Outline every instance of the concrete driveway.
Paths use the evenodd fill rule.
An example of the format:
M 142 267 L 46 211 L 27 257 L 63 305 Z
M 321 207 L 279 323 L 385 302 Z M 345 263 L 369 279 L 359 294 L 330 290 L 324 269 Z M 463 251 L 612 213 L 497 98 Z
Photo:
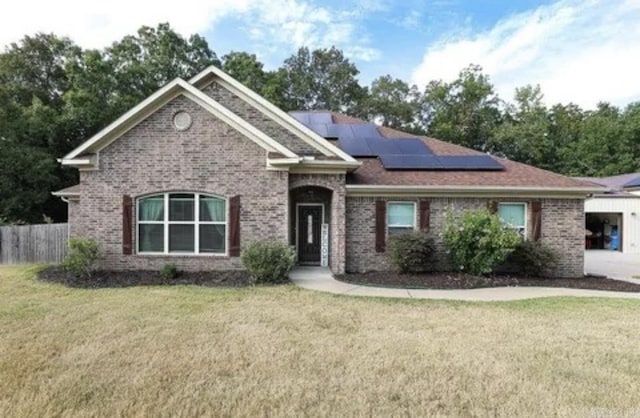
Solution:
M 585 253 L 585 272 L 589 274 L 605 275 L 605 276 L 618 279 L 633 279 L 636 275 L 635 279 L 640 279 L 640 254 L 624 254 L 617 251 L 603 250 L 587 250 Z

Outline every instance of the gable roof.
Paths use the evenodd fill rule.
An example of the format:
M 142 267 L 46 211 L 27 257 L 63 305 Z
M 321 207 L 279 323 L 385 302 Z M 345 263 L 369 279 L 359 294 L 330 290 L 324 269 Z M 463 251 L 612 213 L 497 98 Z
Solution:
M 211 98 L 207 95 L 182 79 L 177 78 L 160 89 L 72 151 L 60 160 L 61 164 L 82 167 L 90 167 L 95 164 L 95 159 L 90 155 L 95 154 L 113 142 L 168 102 L 181 95 L 185 96 L 208 111 L 269 152 L 275 152 L 290 158 L 301 158 L 284 146 L 253 126 L 247 123 L 237 115 Z
M 602 185 L 608 187 L 614 191 L 621 191 L 624 189 L 631 188 L 640 187 L 640 173 L 629 173 L 620 175 L 604 177 L 575 177 L 578 179 Z
M 189 83 L 201 89 L 215 81 L 233 93 L 243 101 L 270 118 L 283 127 L 327 157 L 336 157 L 347 162 L 356 163 L 356 160 L 348 154 L 327 141 L 322 137 L 270 102 L 246 86 L 227 74 L 222 70 L 214 66 L 210 66 L 189 80 Z
M 497 191 L 546 195 L 569 194 L 584 195 L 606 191 L 606 189 L 598 185 L 506 159 L 494 157 L 505 169 L 500 171 L 466 171 L 460 170 L 438 171 L 412 170 L 386 170 L 377 158 L 357 159 L 362 162 L 362 166 L 347 176 L 347 188 L 353 191 L 381 190 L 436 191 L 443 192 L 484 191 L 493 193 Z M 377 127 L 380 134 L 387 138 L 420 138 L 436 156 L 487 155 L 478 151 L 429 137 L 412 134 L 385 127 Z M 360 119 L 330 111 L 334 124 L 358 124 L 369 123 Z

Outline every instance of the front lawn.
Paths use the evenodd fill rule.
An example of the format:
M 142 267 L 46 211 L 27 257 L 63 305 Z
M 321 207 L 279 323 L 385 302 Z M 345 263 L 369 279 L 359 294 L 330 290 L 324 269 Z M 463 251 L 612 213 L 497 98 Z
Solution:
M 302 290 L 293 286 L 220 289 L 194 286 L 136 287 L 117 289 L 75 289 L 34 280 L 36 267 L 0 267 L 0 417 L 51 416 L 387 416 L 391 415 L 508 416 L 622 416 L 640 412 L 640 301 L 625 300 L 556 298 L 504 303 L 463 303 L 342 297 Z

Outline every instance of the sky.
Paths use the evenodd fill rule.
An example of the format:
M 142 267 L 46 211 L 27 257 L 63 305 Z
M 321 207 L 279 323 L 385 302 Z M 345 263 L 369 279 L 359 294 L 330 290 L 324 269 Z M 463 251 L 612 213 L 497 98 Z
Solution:
M 0 18 L 0 46 L 5 46 L 35 32 L 51 32 L 69 37 L 85 48 L 102 48 L 145 25 L 153 26 L 165 21 L 185 37 L 197 32 L 206 38 L 211 48 L 220 56 L 232 51 L 245 51 L 256 54 L 268 70 L 276 68 L 303 45 L 313 49 L 337 46 L 360 70 L 359 80 L 366 85 L 379 76 L 388 74 L 423 88 L 430 80 L 454 80 L 462 68 L 472 63 L 482 66 L 502 99 L 511 100 L 517 86 L 540 84 L 548 105 L 573 102 L 589 110 L 602 100 L 621 106 L 640 99 L 640 0 L 323 0 L 152 0 L 82 0 L 23 0 L 4 4 Z

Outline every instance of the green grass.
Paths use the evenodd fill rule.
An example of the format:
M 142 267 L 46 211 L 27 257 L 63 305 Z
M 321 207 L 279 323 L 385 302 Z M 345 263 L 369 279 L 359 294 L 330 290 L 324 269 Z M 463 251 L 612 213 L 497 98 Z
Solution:
M 191 286 L 85 290 L 43 283 L 33 278 L 38 267 L 0 267 L 0 417 L 53 416 L 387 416 L 392 415 L 489 416 L 623 416 L 640 412 L 640 300 L 552 298 L 503 303 L 474 303 L 363 298 L 328 295 L 285 286 L 238 289 L 214 289 Z

